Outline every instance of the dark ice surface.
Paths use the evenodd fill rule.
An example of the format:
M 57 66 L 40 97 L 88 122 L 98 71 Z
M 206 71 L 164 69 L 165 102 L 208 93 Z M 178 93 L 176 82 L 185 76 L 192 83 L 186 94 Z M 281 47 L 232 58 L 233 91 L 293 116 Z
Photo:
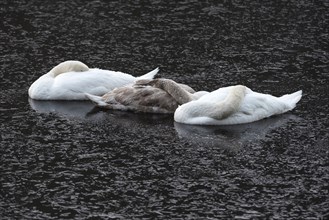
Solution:
M 240 0 L 210 1 L 187 0 L 183 1 L 102 1 L 0 0 L 0 142 L 0 219 L 7 219 L 258 219 L 329 219 L 329 5 L 328 1 L 279 0 L 275 1 Z M 59 63 L 69 59 L 80 60 L 89 66 L 126 72 L 138 76 L 160 66 L 160 76 L 185 83 L 198 90 L 214 90 L 223 86 L 243 84 L 256 91 L 279 96 L 302 89 L 304 94 L 296 109 L 289 113 L 246 125 L 230 126 L 191 126 L 174 123 L 172 115 L 135 114 L 130 112 L 101 111 L 88 102 L 33 101 L 28 98 L 27 89 L 36 79 Z

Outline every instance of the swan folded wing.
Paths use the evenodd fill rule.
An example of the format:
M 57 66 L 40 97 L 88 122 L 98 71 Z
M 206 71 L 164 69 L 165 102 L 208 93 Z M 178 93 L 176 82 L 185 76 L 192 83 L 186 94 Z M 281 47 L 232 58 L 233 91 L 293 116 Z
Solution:
M 117 88 L 107 93 L 103 96 L 99 98 L 100 97 L 86 96 L 100 107 L 110 109 L 123 110 L 127 111 L 127 110 L 140 112 L 161 113 L 173 113 L 176 109 L 178 107 L 178 103 L 168 94 L 164 91 L 160 89 L 149 86 L 145 87 L 137 87 L 128 85 L 123 87 Z
M 55 79 L 52 90 L 57 91 L 73 91 L 79 93 L 90 93 L 94 95 L 102 95 L 111 90 L 117 87 L 127 84 L 133 80 L 120 77 L 113 77 L 109 74 L 103 71 L 96 71 L 92 70 L 92 71 L 76 73 L 75 72 L 71 72 L 64 74 L 58 75 Z M 97 74 L 97 77 L 94 76 Z
M 134 82 L 135 78 L 135 77 L 129 74 L 123 73 L 124 72 L 106 70 L 98 69 L 94 68 L 96 69 L 91 69 L 89 72 L 91 73 L 87 79 L 90 79 L 90 81 L 94 81 L 93 84 L 104 85 L 109 91 L 114 89 L 115 88 L 124 86 Z M 97 77 L 94 76 L 96 75 Z
M 87 79 L 89 78 L 84 78 L 86 79 L 79 80 L 79 83 L 73 83 L 69 81 L 63 80 L 65 79 L 61 80 L 60 81 L 56 80 L 52 87 L 52 91 L 54 91 L 54 93 L 63 93 L 63 96 L 65 96 L 65 93 L 77 93 L 75 94 L 84 93 L 89 93 L 95 95 L 102 95 L 109 91 L 110 89 L 104 82 L 104 81 L 96 79 L 90 80 Z
M 253 92 L 254 93 L 247 94 L 241 106 L 241 108 L 237 115 L 243 122 L 244 123 L 255 121 L 272 116 L 273 115 L 279 114 L 283 113 L 287 111 L 289 106 L 284 102 L 283 102 L 276 97 L 270 95 Z

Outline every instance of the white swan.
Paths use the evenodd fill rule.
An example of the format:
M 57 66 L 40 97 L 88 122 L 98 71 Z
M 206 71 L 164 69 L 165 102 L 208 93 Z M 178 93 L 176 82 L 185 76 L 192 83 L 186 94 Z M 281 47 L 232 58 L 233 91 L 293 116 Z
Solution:
M 99 69 L 97 68 L 93 68 L 89 69 L 87 65 L 79 61 L 70 60 L 61 63 L 35 81 L 30 87 L 28 91 L 30 98 L 38 100 L 87 100 L 85 93 L 96 95 L 103 95 L 107 92 L 117 87 L 123 86 L 133 82 L 139 79 L 151 79 L 158 73 L 158 68 L 140 77 L 135 77 L 125 73 Z
M 174 115 L 174 120 L 180 123 L 202 125 L 220 125 L 239 124 L 252 122 L 278 114 L 286 112 L 295 108 L 296 104 L 302 97 L 302 92 L 301 90 L 294 93 L 285 95 L 280 97 L 276 97 L 271 95 L 254 92 L 245 86 L 238 85 L 222 88 L 221 88 L 203 96 L 198 99 L 184 104 L 177 108 Z
M 132 111 L 154 113 L 174 113 L 178 106 L 185 103 L 198 98 L 208 92 L 196 92 L 190 87 L 184 84 L 180 84 L 168 79 L 157 79 L 153 80 L 138 80 L 135 84 L 131 84 L 123 87 L 117 88 L 109 92 L 102 96 L 97 96 L 86 93 L 86 96 L 99 107 L 109 109 L 123 110 L 125 111 L 129 110 Z

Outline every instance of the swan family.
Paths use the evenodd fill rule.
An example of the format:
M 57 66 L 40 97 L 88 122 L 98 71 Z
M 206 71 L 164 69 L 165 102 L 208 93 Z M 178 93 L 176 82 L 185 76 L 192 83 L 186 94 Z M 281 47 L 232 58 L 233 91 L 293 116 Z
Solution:
M 30 98 L 40 100 L 90 100 L 97 106 L 101 108 L 138 112 L 159 113 L 174 113 L 174 119 L 177 123 L 200 125 L 228 125 L 248 123 L 260 120 L 275 115 L 284 113 L 293 109 L 302 97 L 302 91 L 300 90 L 291 94 L 287 94 L 280 97 L 273 96 L 269 94 L 258 93 L 243 85 L 239 85 L 224 87 L 211 92 L 203 91 L 196 91 L 187 85 L 175 82 L 173 80 L 161 78 L 153 79 L 159 69 L 157 68 L 147 74 L 137 77 L 125 73 L 99 69 L 95 68 L 91 68 L 79 61 L 66 61 L 56 66 L 47 73 L 35 81 L 30 87 L 28 91 Z

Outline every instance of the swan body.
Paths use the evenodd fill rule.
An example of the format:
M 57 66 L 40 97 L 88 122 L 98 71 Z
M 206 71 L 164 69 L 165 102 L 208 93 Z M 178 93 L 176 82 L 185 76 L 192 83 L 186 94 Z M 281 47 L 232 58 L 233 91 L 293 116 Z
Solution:
M 286 112 L 295 108 L 296 104 L 302 97 L 302 92 L 301 90 L 294 93 L 285 95 L 280 97 L 276 97 L 268 94 L 257 93 L 244 86 L 239 85 L 237 86 L 233 86 L 221 88 L 203 96 L 196 100 L 191 101 L 178 107 L 174 115 L 174 120 L 180 123 L 202 125 L 225 125 L 240 124 L 252 122 L 278 114 Z
M 204 94 L 199 92 L 197 93 L 190 87 L 186 85 L 177 83 L 168 79 L 157 79 L 153 80 L 140 80 L 135 83 L 123 87 L 117 88 L 107 93 L 101 97 L 89 94 L 85 96 L 95 103 L 98 107 L 110 109 L 122 110 L 127 111 L 127 110 L 140 112 L 157 113 L 174 113 L 178 106 Z
M 94 95 L 103 95 L 114 88 L 123 86 L 133 82 L 139 79 L 151 79 L 158 73 L 158 68 L 140 77 L 135 77 L 129 74 L 114 71 L 98 69 L 99 68 L 90 68 L 82 62 L 70 60 L 61 63 L 35 81 L 30 87 L 28 91 L 30 98 L 38 100 L 86 100 L 85 92 Z

